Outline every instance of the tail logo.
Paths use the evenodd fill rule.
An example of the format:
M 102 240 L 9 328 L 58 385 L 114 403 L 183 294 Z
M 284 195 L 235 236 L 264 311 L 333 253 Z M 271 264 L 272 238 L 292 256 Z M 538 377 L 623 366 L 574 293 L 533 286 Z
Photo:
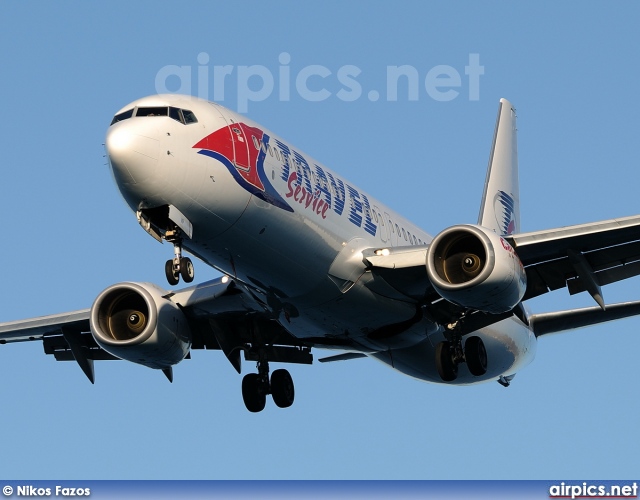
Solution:
M 502 235 L 510 235 L 517 232 L 515 210 L 515 203 L 513 197 L 503 191 L 498 191 L 494 199 L 494 211 L 497 223 Z

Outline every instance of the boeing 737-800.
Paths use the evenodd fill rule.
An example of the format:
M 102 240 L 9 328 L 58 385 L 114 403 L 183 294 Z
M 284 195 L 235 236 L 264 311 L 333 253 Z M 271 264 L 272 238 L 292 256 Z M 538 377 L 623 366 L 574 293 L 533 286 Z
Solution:
M 161 370 L 172 381 L 173 366 L 189 356 L 192 349 L 218 349 L 241 374 L 241 358 L 257 363 L 257 371 L 242 378 L 242 396 L 248 411 L 261 412 L 269 394 L 279 408 L 293 404 L 295 387 L 287 369 L 270 370 L 269 363 L 312 363 L 311 350 L 316 347 L 341 351 L 320 361 L 335 361 L 370 356 L 407 375 L 430 382 L 450 384 L 471 384 L 494 380 L 507 387 L 516 373 L 533 359 L 541 335 L 640 314 L 640 302 L 605 305 L 601 286 L 640 274 L 640 216 L 521 234 L 515 110 L 506 99 L 500 102 L 478 223 L 452 226 L 433 237 L 367 193 L 258 124 L 215 103 L 188 96 L 154 95 L 130 103 L 115 114 L 106 136 L 106 152 L 116 185 L 143 229 L 156 240 L 173 244 L 173 256 L 164 264 L 169 285 L 194 281 L 194 266 L 186 251 L 223 274 L 218 279 L 178 290 L 148 283 L 124 282 L 107 287 L 86 310 L 0 324 L 0 344 L 37 339 L 57 360 L 75 360 L 93 384 L 95 360 L 125 360 Z M 531 315 L 524 306 L 525 300 L 565 286 L 571 294 L 587 291 L 598 304 L 592 308 Z

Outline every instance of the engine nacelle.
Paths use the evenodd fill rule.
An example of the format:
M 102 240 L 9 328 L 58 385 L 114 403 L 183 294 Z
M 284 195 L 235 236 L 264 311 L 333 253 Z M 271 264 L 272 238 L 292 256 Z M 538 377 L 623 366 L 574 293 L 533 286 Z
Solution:
M 433 286 L 440 296 L 457 305 L 494 314 L 506 312 L 512 309 L 520 302 L 526 290 L 526 274 L 520 260 L 512 246 L 503 238 L 486 228 L 474 225 L 461 225 L 448 228 L 438 234 L 430 244 L 427 254 L 426 265 L 428 276 Z
M 191 334 L 184 314 L 174 303 L 162 297 L 168 293 L 150 283 L 120 283 L 107 288 L 96 299 L 92 307 L 90 317 L 90 326 L 93 337 L 100 347 L 116 357 L 157 369 L 166 369 L 182 361 L 189 352 L 191 345 Z

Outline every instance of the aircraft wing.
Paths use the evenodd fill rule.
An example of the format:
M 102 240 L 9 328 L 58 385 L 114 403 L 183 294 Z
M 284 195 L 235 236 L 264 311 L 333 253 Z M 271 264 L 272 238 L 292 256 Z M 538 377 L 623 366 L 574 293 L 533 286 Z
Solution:
M 261 297 L 259 291 L 251 289 L 242 283 L 226 278 L 220 278 L 175 292 L 169 292 L 161 298 L 172 302 L 181 309 L 187 319 L 192 335 L 191 349 L 213 349 L 222 350 L 236 370 L 240 372 L 241 355 L 244 351 L 245 360 L 257 361 L 257 354 L 249 349 L 257 334 L 269 345 L 266 355 L 269 361 L 310 364 L 312 360 L 309 346 L 323 343 L 323 339 L 302 343 L 290 334 L 263 305 L 268 297 Z M 120 359 L 103 350 L 95 341 L 90 330 L 91 308 L 77 311 L 12 322 L 0 323 L 0 344 L 27 341 L 42 340 L 45 354 L 51 354 L 59 361 L 75 360 L 92 383 L 95 379 L 93 360 L 113 360 Z M 165 373 L 170 380 L 173 375 Z
M 42 340 L 45 353 L 52 355 L 59 361 L 76 360 L 83 371 L 93 384 L 95 380 L 93 360 L 102 360 L 117 359 L 99 347 L 91 335 L 89 326 L 90 308 L 78 311 L 40 317 L 26 320 L 9 322 L 0 324 L 0 344 L 28 341 Z
M 425 273 L 426 256 L 429 245 L 421 245 L 417 246 L 393 247 L 363 250 L 363 259 L 365 264 L 372 273 L 374 279 L 368 286 L 383 295 L 391 295 L 383 290 L 382 284 L 386 284 L 402 295 L 416 301 L 422 300 L 427 294 L 435 293 Z
M 527 272 L 527 290 L 523 300 L 567 286 L 570 295 L 587 290 L 602 307 L 604 303 L 600 289 L 601 286 L 635 276 L 640 275 L 640 216 L 629 217 L 529 233 L 517 234 L 505 237 L 515 249 Z
M 640 216 L 628 217 L 534 232 L 515 234 L 503 237 L 512 245 L 524 266 L 527 277 L 527 287 L 523 301 L 553 290 L 566 287 L 571 295 L 587 290 L 600 306 L 592 310 L 570 311 L 535 315 L 536 335 L 540 335 L 640 314 L 640 306 L 636 302 L 606 306 L 600 286 L 640 275 Z M 520 305 L 512 313 L 496 315 L 486 314 L 477 311 L 469 312 L 460 307 L 439 298 L 428 279 L 425 268 L 428 245 L 420 246 L 370 249 L 363 251 L 363 259 L 373 277 L 368 286 L 380 293 L 385 293 L 381 283 L 408 299 L 425 304 L 427 314 L 442 325 L 464 316 L 463 334 L 489 325 L 514 314 L 526 323 L 527 319 Z
M 9 322 L 0 324 L 0 344 L 10 343 L 23 341 L 38 340 L 54 332 L 60 332 L 66 329 L 76 331 L 89 331 L 89 309 L 47 316 L 26 320 Z
M 593 290 L 593 284 L 598 287 L 635 276 L 640 275 L 640 215 L 542 231 L 516 234 L 504 237 L 515 249 L 527 273 L 527 290 L 523 300 L 528 299 L 559 288 L 567 287 L 570 294 Z M 363 259 L 375 277 L 383 280 L 405 296 L 415 299 L 419 299 L 429 295 L 433 290 L 424 271 L 428 244 L 420 246 L 371 249 L 363 251 Z

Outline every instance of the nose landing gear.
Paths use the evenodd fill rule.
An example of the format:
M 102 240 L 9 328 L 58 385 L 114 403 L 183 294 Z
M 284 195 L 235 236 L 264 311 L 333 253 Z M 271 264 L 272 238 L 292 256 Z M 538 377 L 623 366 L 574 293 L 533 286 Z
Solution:
M 165 268 L 166 278 L 170 285 L 178 285 L 181 276 L 186 283 L 191 283 L 194 278 L 194 267 L 190 259 L 182 256 L 182 246 L 183 238 L 192 239 L 193 225 L 174 205 L 163 205 L 158 207 L 142 209 L 137 212 L 137 218 L 142 228 L 161 244 L 165 240 L 174 244 L 174 259 L 166 261 Z
M 167 231 L 165 235 L 166 240 L 173 243 L 174 247 L 174 258 L 165 262 L 165 272 L 167 280 L 170 285 L 178 285 L 181 276 L 185 283 L 191 283 L 194 279 L 194 267 L 190 258 L 182 256 L 182 238 L 180 234 L 180 230 L 178 229 L 171 231 Z

